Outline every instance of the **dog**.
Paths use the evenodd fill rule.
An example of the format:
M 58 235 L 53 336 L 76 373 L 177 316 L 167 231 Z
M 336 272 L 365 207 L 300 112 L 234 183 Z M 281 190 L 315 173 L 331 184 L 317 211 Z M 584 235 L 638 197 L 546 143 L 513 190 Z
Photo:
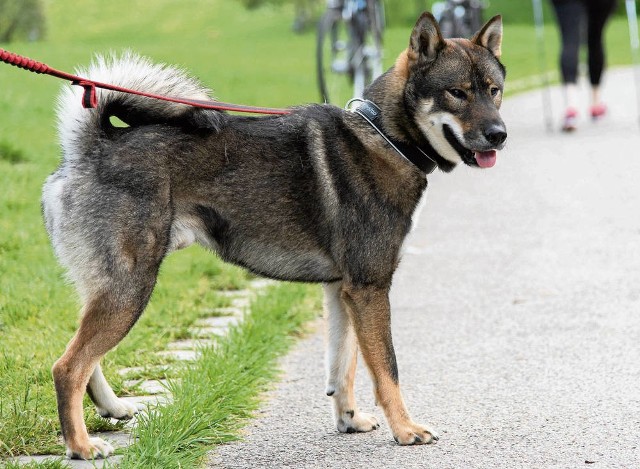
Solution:
M 45 224 L 57 257 L 76 286 L 83 306 L 80 327 L 52 368 L 62 433 L 69 458 L 106 458 L 114 449 L 100 438 L 90 438 L 83 420 L 83 396 L 86 389 L 101 416 L 122 419 L 131 418 L 137 409 L 115 395 L 101 371 L 100 359 L 125 337 L 144 310 L 151 295 L 161 262 L 169 253 L 197 242 L 215 252 L 224 260 L 271 279 L 323 283 L 327 329 L 327 395 L 332 396 L 335 423 L 340 433 L 367 432 L 380 427 L 375 416 L 359 411 L 353 392 L 357 350 L 361 352 L 373 380 L 376 402 L 382 407 L 396 443 L 403 445 L 434 443 L 439 437 L 432 428 L 412 421 L 401 394 L 390 326 L 389 290 L 404 239 L 412 226 L 412 216 L 427 184 L 427 173 L 436 166 L 447 173 L 460 163 L 478 167 L 492 167 L 508 135 L 499 113 L 506 71 L 501 63 L 502 19 L 497 15 L 470 39 L 444 39 L 432 14 L 422 13 L 411 33 L 408 48 L 400 54 L 393 66 L 366 89 L 363 104 L 349 111 L 323 103 L 292 108 L 288 116 L 246 117 L 110 91 L 98 91 L 96 109 L 82 109 L 79 92 L 66 87 L 59 99 L 58 122 L 64 160 L 44 184 L 42 200 Z M 84 74 L 95 80 L 164 95 L 201 100 L 211 100 L 209 91 L 183 71 L 128 53 L 120 57 L 98 58 Z M 129 125 L 124 128 L 110 124 L 114 115 Z

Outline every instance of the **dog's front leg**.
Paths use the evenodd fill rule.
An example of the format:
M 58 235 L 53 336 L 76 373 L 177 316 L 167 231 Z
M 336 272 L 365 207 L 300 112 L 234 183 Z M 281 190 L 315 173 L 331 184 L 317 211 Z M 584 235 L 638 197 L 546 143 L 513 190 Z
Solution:
M 327 368 L 327 395 L 332 397 L 336 425 L 338 430 L 343 433 L 366 432 L 377 429 L 379 425 L 374 415 L 359 411 L 355 399 L 354 390 L 357 350 L 357 341 L 352 324 L 343 302 L 340 297 L 341 283 L 324 284 L 326 332 L 327 342 L 326 364 Z
M 376 400 L 383 409 L 396 441 L 402 445 L 422 444 L 435 442 L 438 438 L 437 434 L 427 426 L 414 423 L 411 419 L 400 392 L 397 365 L 391 337 L 390 308 L 388 293 L 388 288 L 380 288 L 372 286 L 357 286 L 344 284 L 342 290 L 342 298 L 348 307 L 360 348 L 373 380 Z

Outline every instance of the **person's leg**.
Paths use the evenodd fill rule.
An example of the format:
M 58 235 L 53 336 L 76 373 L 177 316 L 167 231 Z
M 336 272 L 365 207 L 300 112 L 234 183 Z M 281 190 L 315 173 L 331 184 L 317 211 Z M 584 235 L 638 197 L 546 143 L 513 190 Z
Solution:
M 585 0 L 587 15 L 587 33 L 588 55 L 589 77 L 591 85 L 591 114 L 593 118 L 598 118 L 605 114 L 606 108 L 602 102 L 600 90 L 600 85 L 603 72 L 605 65 L 605 57 L 603 39 L 603 34 L 605 25 L 615 8 L 616 0 Z
M 582 20 L 584 16 L 584 5 L 578 0 L 565 0 L 563 1 L 553 1 L 554 8 L 561 35 L 562 46 L 560 57 L 560 68 L 562 76 L 564 98 L 565 102 L 565 115 L 562 128 L 566 131 L 574 130 L 577 116 L 577 86 L 578 60 L 580 44 L 580 36 Z
M 553 3 L 556 16 L 561 35 L 562 46 L 560 57 L 560 68 L 562 75 L 563 83 L 576 83 L 577 79 L 578 59 L 578 55 L 580 44 L 580 32 L 581 22 L 579 19 L 583 17 L 584 13 L 584 8 L 579 0 L 571 0 Z

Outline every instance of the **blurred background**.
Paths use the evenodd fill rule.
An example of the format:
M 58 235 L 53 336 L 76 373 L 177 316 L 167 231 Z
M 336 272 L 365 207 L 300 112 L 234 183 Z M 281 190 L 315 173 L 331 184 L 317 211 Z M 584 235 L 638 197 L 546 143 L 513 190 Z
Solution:
M 316 25 L 327 5 L 326 0 L 159 0 L 151 2 L 116 0 L 107 3 L 94 0 L 0 0 L 0 45 L 46 62 L 57 68 L 68 68 L 87 63 L 94 53 L 129 48 L 158 60 L 184 65 L 215 90 L 220 99 L 280 106 L 319 101 L 315 83 L 315 43 Z M 485 20 L 498 13 L 503 15 L 505 26 L 504 61 L 509 71 L 509 91 L 519 90 L 527 84 L 517 82 L 540 74 L 532 2 L 525 0 L 485 0 L 483 15 Z M 385 0 L 384 67 L 390 66 L 398 53 L 406 47 L 410 30 L 420 12 L 432 9 L 436 2 L 421 0 Z M 618 1 L 618 13 L 607 30 L 608 60 L 610 65 L 630 63 L 631 56 L 623 1 Z M 549 1 L 543 0 L 545 25 L 546 68 L 553 73 L 557 68 L 558 35 Z M 5 77 L 22 82 L 35 79 L 49 90 L 55 90 L 60 84 L 3 69 L 0 83 L 6 86 Z M 10 94 L 16 87 L 3 86 Z
M 316 24 L 328 5 L 325 0 L 166 0 L 113 0 L 109 2 L 93 0 L 0 0 L 0 47 L 42 61 L 53 67 L 68 71 L 89 63 L 94 54 L 129 49 L 157 60 L 185 67 L 212 89 L 219 100 L 264 106 L 286 106 L 320 101 L 316 77 Z M 58 156 L 53 121 L 55 97 L 62 83 L 52 78 L 40 76 L 2 65 L 0 69 L 0 160 L 20 158 L 18 153 L 47 160 L 47 169 L 52 169 Z M 485 20 L 498 13 L 503 15 L 505 31 L 502 59 L 508 70 L 506 94 L 529 89 L 550 80 L 558 81 L 558 33 L 549 0 L 543 0 L 545 25 L 543 42 L 537 40 L 532 2 L 525 0 L 485 0 L 483 15 Z M 422 11 L 431 9 L 436 2 L 420 0 L 384 0 L 386 23 L 383 46 L 383 69 L 388 68 L 407 45 L 411 27 Z M 632 59 L 624 2 L 619 1 L 617 14 L 606 29 L 607 61 L 610 66 L 630 64 Z M 39 139 L 30 138 L 33 128 L 38 128 Z M 543 65 L 539 53 L 541 44 L 544 48 Z
M 128 49 L 156 60 L 184 67 L 210 87 L 218 100 L 252 105 L 282 107 L 320 101 L 316 79 L 316 25 L 326 8 L 325 0 L 25 0 L 0 0 L 0 47 L 71 73 L 76 66 L 86 66 L 95 54 Z M 0 387 L 4 392 L 0 405 L 0 444 L 0 455 L 39 451 L 56 443 L 57 419 L 49 368 L 75 329 L 78 305 L 72 289 L 62 281 L 62 269 L 57 266 L 44 229 L 40 212 L 40 192 L 45 178 L 56 168 L 60 157 L 54 117 L 56 97 L 64 82 L 0 64 L 0 301 Z M 484 2 L 484 20 L 500 12 L 504 21 L 503 61 L 508 71 L 506 96 L 558 80 L 558 33 L 549 1 L 543 0 L 545 26 L 543 38 L 537 37 L 531 0 L 492 0 Z M 176 316 L 180 309 L 170 302 L 180 300 L 191 311 L 207 290 L 211 258 L 196 248 L 175 254 L 162 270 L 171 280 L 160 282 L 150 308 Z M 385 0 L 386 22 L 382 56 L 384 70 L 392 65 L 397 55 L 407 47 L 411 28 L 420 13 L 433 7 L 433 1 L 413 0 Z M 605 31 L 609 67 L 632 64 L 632 52 L 623 1 L 619 1 L 617 13 Z M 129 363 L 145 349 L 156 350 L 157 344 L 141 346 L 137 342 L 145 329 L 155 329 L 154 313 L 146 315 L 119 349 L 106 361 L 105 369 Z M 178 280 L 193 286 L 183 290 L 172 288 Z M 542 118 L 532 115 L 531 126 L 543 126 Z M 165 329 L 155 337 L 172 334 Z M 630 107 L 634 98 L 629 93 Z

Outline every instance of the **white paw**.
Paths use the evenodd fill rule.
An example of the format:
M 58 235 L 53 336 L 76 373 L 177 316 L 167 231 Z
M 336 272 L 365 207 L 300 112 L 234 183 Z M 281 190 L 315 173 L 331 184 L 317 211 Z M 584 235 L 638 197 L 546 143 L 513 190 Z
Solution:
M 120 420 L 127 420 L 132 418 L 139 410 L 137 406 L 122 399 L 116 398 L 110 402 L 108 406 L 96 406 L 96 409 L 99 415 L 106 418 L 114 418 Z
M 403 445 L 434 444 L 439 440 L 439 436 L 437 432 L 428 426 L 417 424 L 411 421 L 407 421 L 402 425 L 393 428 L 394 439 L 398 444 Z
M 343 433 L 368 432 L 379 428 L 379 423 L 374 415 L 358 411 L 344 411 L 337 419 L 336 424 L 339 431 Z
M 88 445 L 80 447 L 74 448 L 67 446 L 66 454 L 69 459 L 82 459 L 89 460 L 93 459 L 106 458 L 115 451 L 114 450 L 113 446 L 100 438 L 94 437 L 88 439 Z

